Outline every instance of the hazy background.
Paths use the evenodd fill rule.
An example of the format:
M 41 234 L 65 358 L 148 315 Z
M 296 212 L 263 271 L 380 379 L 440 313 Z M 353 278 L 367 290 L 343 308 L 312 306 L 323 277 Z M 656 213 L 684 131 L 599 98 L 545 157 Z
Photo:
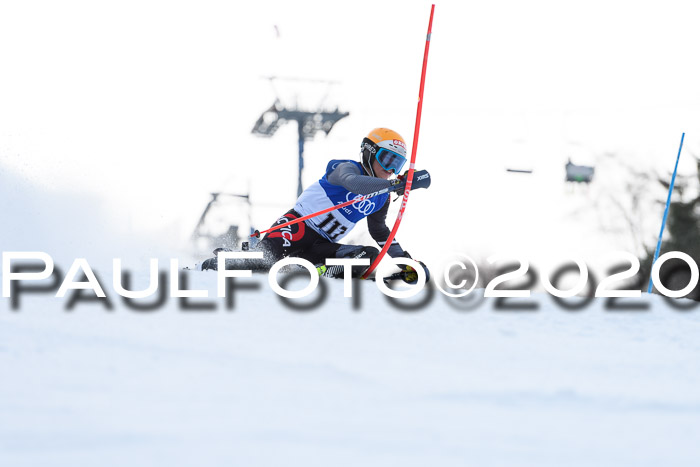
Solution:
M 270 140 L 250 134 L 255 120 L 278 97 L 316 106 L 329 89 L 325 86 L 272 87 L 266 76 L 336 80 L 324 102 L 351 113 L 326 138 L 320 134 L 306 145 L 305 186 L 320 178 L 329 158 L 357 158 L 360 141 L 376 126 L 393 127 L 411 143 L 430 1 L 292 2 L 171 2 L 149 1 L 91 2 L 23 2 L 0 3 L 0 180 L 9 194 L 8 179 L 45 192 L 59 210 L 66 198 L 76 202 L 65 210 L 88 226 L 93 217 L 113 236 L 152 248 L 150 238 L 177 254 L 188 251 L 187 241 L 212 191 L 251 193 L 252 215 L 244 204 L 231 204 L 224 213 L 231 223 L 245 225 L 250 215 L 256 228 L 265 228 L 295 202 L 297 185 L 296 124 L 287 124 Z M 535 259 L 581 254 L 592 260 L 618 249 L 636 252 L 629 236 L 615 221 L 621 214 L 605 201 L 611 196 L 624 196 L 625 171 L 620 169 L 620 160 L 644 172 L 666 174 L 672 170 L 682 131 L 687 132 L 680 173 L 693 173 L 692 153 L 699 154 L 700 115 L 697 4 L 691 1 L 485 2 L 440 1 L 436 4 L 417 164 L 433 174 L 433 187 L 413 193 L 398 238 L 414 257 L 427 259 L 457 249 L 477 256 L 512 252 Z M 597 165 L 596 181 L 587 189 L 566 187 L 563 167 L 569 157 L 576 163 Z M 41 213 L 10 208 L 22 200 L 5 198 L 5 223 L 41 230 Z M 645 237 L 654 242 L 664 206 L 650 203 L 644 210 Z M 19 234 L 3 239 L 3 250 L 25 247 Z M 370 241 L 363 228 L 357 228 L 347 241 Z M 534 169 L 532 176 L 506 173 L 506 167 Z M 74 228 L 76 238 L 91 238 L 90 228 Z M 648 191 L 665 200 L 663 190 L 655 183 Z M 100 237 L 101 250 L 109 251 L 108 237 Z M 62 229 L 71 231 L 72 220 L 66 216 Z M 55 226 L 43 229 L 48 242 Z
M 21 312 L 10 312 L 10 300 L 0 299 L 0 465 L 296 465 L 464 465 L 467 458 L 475 465 L 696 465 L 699 452 L 700 314 L 674 311 L 660 296 L 644 295 L 647 312 L 606 312 L 610 302 L 598 298 L 582 312 L 567 313 L 548 294 L 532 294 L 539 313 L 504 313 L 478 289 L 472 295 L 479 309 L 439 294 L 410 314 L 393 309 L 372 282 L 360 281 L 361 307 L 342 297 L 340 281 L 329 281 L 327 299 L 317 312 L 296 313 L 282 305 L 263 277 L 252 278 L 262 287 L 236 291 L 235 312 L 224 311 L 221 300 L 213 312 L 186 312 L 179 301 L 169 300 L 158 313 L 130 310 L 110 291 L 111 257 L 123 257 L 136 286 L 147 283 L 147 257 L 177 257 L 190 266 L 195 261 L 188 239 L 213 190 L 251 194 L 253 213 L 243 203 L 224 206 L 216 216 L 265 228 L 295 203 L 297 185 L 296 127 L 290 123 L 269 140 L 252 136 L 251 126 L 276 97 L 266 75 L 337 80 L 325 102 L 351 112 L 329 135 L 307 143 L 305 184 L 317 180 L 330 158 L 356 158 L 361 140 L 374 126 L 391 126 L 411 142 L 430 3 L 402 1 L 304 2 L 0 1 L 0 250 L 46 250 L 65 271 L 75 257 L 87 257 L 116 305 L 111 313 L 102 303 L 82 301 L 69 313 L 66 302 L 47 294 L 23 294 Z M 697 2 L 472 2 L 440 1 L 436 7 L 417 165 L 433 173 L 433 187 L 412 193 L 398 238 L 411 254 L 434 268 L 441 256 L 462 251 L 480 260 L 493 252 L 561 263 L 578 253 L 593 267 L 610 262 L 610 251 L 638 249 L 626 224 L 633 224 L 644 241 L 655 242 L 666 193 L 650 176 L 672 171 L 682 131 L 687 132 L 680 173 L 694 174 L 693 153 L 700 154 L 700 115 Z M 598 168 L 590 187 L 566 187 L 563 168 L 568 158 Z M 282 89 L 278 97 L 317 106 L 327 89 Z M 189 288 L 216 293 L 216 274 L 190 272 Z M 347 241 L 370 241 L 360 225 Z M 507 174 L 507 167 L 534 169 L 533 175 Z M 641 196 L 638 205 L 630 202 L 628 187 Z

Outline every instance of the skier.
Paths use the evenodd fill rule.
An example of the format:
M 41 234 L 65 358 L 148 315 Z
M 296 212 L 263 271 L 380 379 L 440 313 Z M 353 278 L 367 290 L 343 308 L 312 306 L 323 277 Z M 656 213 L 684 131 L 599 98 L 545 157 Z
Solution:
M 385 193 L 301 222 L 270 232 L 259 243 L 255 249 L 264 253 L 263 260 L 227 260 L 227 269 L 236 267 L 260 271 L 268 270 L 274 263 L 287 256 L 301 257 L 318 266 L 319 274 L 331 277 L 342 277 L 341 266 L 324 266 L 326 258 L 366 258 L 373 262 L 380 252 L 376 247 L 336 243 L 342 238 L 362 219 L 366 217 L 369 233 L 379 246 L 383 247 L 391 232 L 385 223 L 390 201 L 389 193 Z M 391 188 L 400 196 L 404 194 L 407 172 L 392 179 L 392 175 L 399 174 L 406 163 L 406 147 L 404 139 L 396 132 L 385 128 L 375 128 L 363 140 L 361 146 L 361 162 L 349 160 L 330 160 L 323 177 L 303 191 L 293 208 L 277 220 L 273 226 L 279 225 L 382 189 Z M 414 171 L 412 188 L 427 188 L 430 184 L 430 177 L 426 170 Z M 389 256 L 412 258 L 394 239 L 388 250 Z M 407 282 L 415 283 L 418 275 L 412 267 L 405 265 L 402 269 L 402 278 Z M 202 262 L 201 269 L 217 269 L 217 257 Z M 367 267 L 353 267 L 353 277 L 359 277 Z M 428 278 L 430 273 L 423 263 L 419 262 L 423 267 Z

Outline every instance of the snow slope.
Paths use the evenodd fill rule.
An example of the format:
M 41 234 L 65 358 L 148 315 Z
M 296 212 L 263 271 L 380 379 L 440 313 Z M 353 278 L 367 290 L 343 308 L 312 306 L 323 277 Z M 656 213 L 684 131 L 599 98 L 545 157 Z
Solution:
M 579 312 L 563 311 L 547 295 L 534 295 L 539 311 L 501 311 L 477 289 L 473 305 L 436 294 L 415 312 L 400 311 L 371 283 L 359 283 L 359 305 L 343 297 L 343 281 L 326 280 L 327 294 L 322 304 L 301 312 L 283 304 L 262 275 L 239 281 L 240 285 L 259 283 L 256 290 L 236 288 L 231 312 L 220 299 L 209 298 L 213 311 L 186 310 L 173 298 L 151 312 L 131 310 L 114 294 L 109 257 L 119 256 L 121 240 L 107 222 L 96 225 L 86 213 L 100 213 L 97 205 L 82 201 L 76 211 L 76 198 L 41 190 L 0 171 L 0 193 L 6 205 L 0 236 L 2 251 L 33 250 L 50 252 L 65 274 L 71 257 L 87 256 L 110 299 L 112 310 L 99 303 L 80 302 L 69 312 L 66 301 L 49 294 L 21 295 L 19 309 L 13 312 L 9 299 L 0 298 L 0 466 L 150 465 L 304 466 L 425 466 L 696 465 L 700 452 L 700 352 L 698 311 L 675 312 L 658 296 L 643 296 L 652 307 L 646 311 L 610 312 L 601 299 Z M 130 238 L 141 247 L 122 259 L 134 275 L 134 289 L 146 287 L 146 258 L 153 256 L 153 245 Z M 215 273 L 188 272 L 189 288 L 216 292 Z
M 258 291 L 237 290 L 232 312 L 214 298 L 214 311 L 183 311 L 173 298 L 155 312 L 127 310 L 112 294 L 113 311 L 95 303 L 79 303 L 72 312 L 64 311 L 65 301 L 48 295 L 22 297 L 20 312 L 11 312 L 6 298 L 0 302 L 0 466 L 133 465 L 349 466 L 630 465 L 698 465 L 700 429 L 700 318 L 697 312 L 674 312 L 658 297 L 644 296 L 652 308 L 644 312 L 608 312 L 600 301 L 577 313 L 561 310 L 545 295 L 533 296 L 542 309 L 534 312 L 495 311 L 492 299 L 483 300 L 473 310 L 461 311 L 439 293 L 419 311 L 405 312 L 392 307 L 372 283 L 360 283 L 361 303 L 357 310 L 342 294 L 342 282 L 329 280 L 325 303 L 302 313 L 283 305 L 262 275 L 239 283 L 260 282 Z M 216 292 L 216 274 L 189 272 L 189 287 Z

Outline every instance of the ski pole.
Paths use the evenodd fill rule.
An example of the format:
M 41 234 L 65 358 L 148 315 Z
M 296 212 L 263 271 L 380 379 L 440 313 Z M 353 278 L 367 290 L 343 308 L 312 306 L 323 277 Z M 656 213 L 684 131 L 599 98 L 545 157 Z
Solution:
M 388 250 L 392 243 L 401 222 L 406 206 L 409 194 L 412 187 L 413 178 L 417 149 L 422 109 L 424 88 L 432 26 L 435 4 L 432 4 L 425 46 L 419 90 L 418 102 L 411 157 L 409 169 L 406 179 L 406 185 L 400 209 L 393 227 L 387 240 L 381 251 L 361 277 L 366 280 L 370 274 L 377 266 Z
M 265 234 L 283 227 L 295 224 L 306 220 L 341 208 L 379 195 L 395 191 L 403 186 L 403 184 L 396 184 L 378 191 L 370 193 L 356 199 L 353 199 L 317 212 L 304 216 L 282 224 L 274 226 L 266 230 L 262 231 L 257 230 L 249 236 L 259 238 L 261 234 Z
M 683 144 L 684 137 L 685 133 L 683 133 L 682 136 L 677 158 L 670 186 L 664 214 L 658 241 L 654 257 L 652 264 L 652 271 L 654 264 L 658 258 L 662 242 L 662 237 L 664 232 L 672 194 L 674 187 L 678 166 L 679 161 Z M 653 285 L 653 277 L 650 277 L 648 288 L 648 293 L 652 293 Z

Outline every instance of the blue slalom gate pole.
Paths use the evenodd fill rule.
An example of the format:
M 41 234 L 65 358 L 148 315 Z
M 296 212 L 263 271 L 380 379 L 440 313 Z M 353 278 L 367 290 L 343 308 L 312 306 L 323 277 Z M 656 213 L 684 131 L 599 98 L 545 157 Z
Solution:
M 664 214 L 660 232 L 654 257 L 652 264 L 652 271 L 654 264 L 658 258 L 661 246 L 662 240 L 662 236 L 664 232 L 672 194 L 674 187 L 677 171 L 679 161 L 683 144 L 685 133 L 683 133 L 674 170 L 670 186 Z M 648 293 L 652 293 L 653 283 L 653 277 L 650 277 L 648 288 Z

